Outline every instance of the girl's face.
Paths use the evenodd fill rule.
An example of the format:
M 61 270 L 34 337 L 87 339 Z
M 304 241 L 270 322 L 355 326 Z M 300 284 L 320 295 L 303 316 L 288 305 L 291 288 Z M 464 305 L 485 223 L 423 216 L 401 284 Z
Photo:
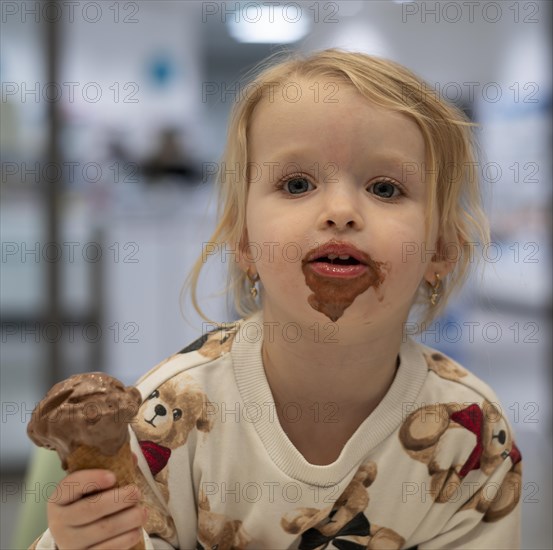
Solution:
M 322 79 L 318 81 L 300 80 L 275 90 L 273 98 L 266 98 L 255 109 L 249 131 L 250 184 L 246 212 L 247 233 L 244 240 L 249 246 L 241 265 L 258 273 L 264 288 L 264 306 L 276 316 L 306 322 L 328 322 L 331 317 L 321 308 L 314 307 L 314 286 L 309 284 L 309 274 L 324 286 L 321 300 L 349 292 L 354 294 L 340 314 L 340 323 L 361 323 L 397 329 L 404 323 L 423 277 L 433 284 L 436 271 L 444 271 L 432 261 L 436 238 L 436 219 L 431 220 L 429 241 L 425 240 L 426 203 L 428 186 L 423 175 L 425 149 L 423 137 L 415 122 L 403 115 L 372 104 L 345 82 Z M 348 278 L 321 276 L 321 270 L 302 262 L 310 252 L 332 240 L 352 245 L 374 262 L 368 284 L 361 284 L 361 275 Z

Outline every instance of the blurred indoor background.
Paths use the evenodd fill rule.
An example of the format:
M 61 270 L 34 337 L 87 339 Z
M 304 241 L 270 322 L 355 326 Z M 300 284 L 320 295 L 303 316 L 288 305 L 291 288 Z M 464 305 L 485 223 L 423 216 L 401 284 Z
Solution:
M 493 246 L 475 251 L 484 259 L 484 276 L 474 278 L 422 341 L 452 355 L 495 389 L 512 424 L 525 464 L 523 491 L 523 548 L 552 549 L 551 336 L 551 3 L 547 1 L 328 1 L 272 2 L 126 1 L 1 1 L 0 77 L 2 82 L 1 117 L 1 316 L 1 451 L 2 485 L 0 548 L 18 548 L 30 543 L 38 532 L 21 533 L 23 511 L 31 502 L 43 508 L 44 488 L 27 485 L 24 478 L 33 450 L 25 430 L 32 409 L 53 383 L 75 372 L 103 369 L 129 384 L 155 364 L 202 334 L 202 321 L 185 301 L 188 323 L 183 318 L 178 296 L 187 273 L 215 225 L 212 169 L 223 151 L 229 109 L 240 92 L 240 79 L 263 58 L 283 48 L 305 52 L 334 46 L 385 56 L 406 65 L 428 81 L 436 92 L 462 107 L 480 126 L 478 133 L 485 155 L 480 166 L 493 228 Z M 212 319 L 231 320 L 236 317 L 220 293 L 225 281 L 222 262 L 211 262 L 200 284 L 200 302 Z

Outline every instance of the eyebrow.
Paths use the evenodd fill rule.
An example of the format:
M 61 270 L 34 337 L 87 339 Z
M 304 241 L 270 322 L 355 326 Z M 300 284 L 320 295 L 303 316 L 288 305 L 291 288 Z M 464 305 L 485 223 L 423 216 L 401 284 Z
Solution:
M 311 162 L 317 159 L 318 151 L 307 148 L 293 148 L 291 149 L 284 149 L 269 157 L 268 162 L 273 162 L 282 163 L 289 162 L 291 163 L 303 160 Z M 391 152 L 380 154 L 372 161 L 397 170 L 401 170 L 402 174 L 406 172 L 413 175 L 412 167 L 422 168 L 418 166 L 420 164 L 413 159 L 403 157 L 402 155 Z

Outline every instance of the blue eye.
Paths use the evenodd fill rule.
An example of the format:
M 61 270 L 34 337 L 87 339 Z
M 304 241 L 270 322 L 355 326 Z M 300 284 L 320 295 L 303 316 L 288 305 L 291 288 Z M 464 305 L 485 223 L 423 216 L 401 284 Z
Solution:
M 276 186 L 280 189 L 286 188 L 286 191 L 290 194 L 296 195 L 301 194 L 309 190 L 309 185 L 311 185 L 308 179 L 303 176 L 299 175 L 294 175 L 283 181 Z
M 402 194 L 400 190 L 397 185 L 390 181 L 384 180 L 376 182 L 370 186 L 370 190 L 376 195 L 381 198 L 389 199 L 392 198 L 396 198 L 397 196 Z

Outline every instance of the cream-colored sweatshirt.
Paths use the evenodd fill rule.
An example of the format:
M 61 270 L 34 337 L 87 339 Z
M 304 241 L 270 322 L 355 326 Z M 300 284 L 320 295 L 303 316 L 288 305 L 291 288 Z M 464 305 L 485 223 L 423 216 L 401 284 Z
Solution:
M 144 400 L 132 429 L 132 442 L 142 473 L 139 481 L 149 509 L 145 538 L 148 549 L 330 549 L 357 550 L 369 548 L 467 549 L 520 548 L 521 458 L 505 413 L 493 391 L 483 382 L 445 355 L 406 338 L 400 349 L 400 364 L 386 396 L 347 442 L 337 460 L 330 465 L 310 465 L 283 432 L 262 363 L 261 352 L 264 330 L 261 311 L 222 330 L 209 332 L 150 371 L 137 383 Z M 291 423 L 309 413 L 316 422 L 338 423 L 340 411 L 334 403 L 315 404 L 308 413 L 296 403 L 286 403 L 279 412 Z M 38 550 L 56 547 L 49 530 L 35 543 Z

